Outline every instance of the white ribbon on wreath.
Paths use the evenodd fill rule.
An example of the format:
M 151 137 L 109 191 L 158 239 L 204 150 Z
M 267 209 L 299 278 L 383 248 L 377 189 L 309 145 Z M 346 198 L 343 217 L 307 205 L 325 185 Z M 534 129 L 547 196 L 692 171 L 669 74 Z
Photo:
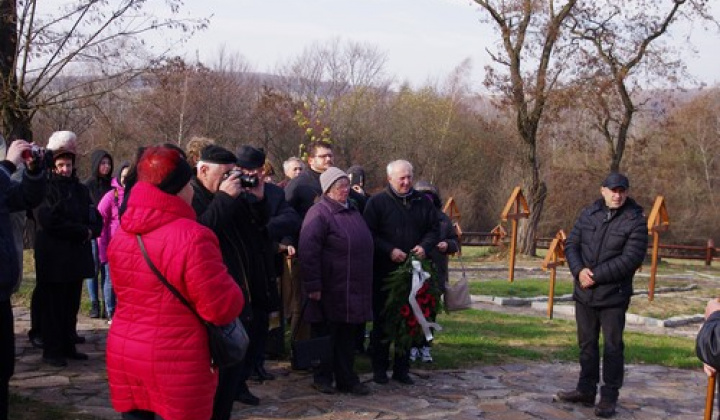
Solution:
M 442 327 L 438 324 L 434 322 L 429 322 L 424 316 L 422 309 L 417 300 L 417 293 L 423 285 L 425 281 L 431 277 L 429 273 L 423 270 L 420 261 L 414 260 L 411 262 L 412 266 L 412 284 L 409 299 L 409 303 L 415 316 L 423 331 L 426 340 L 429 342 L 433 340 L 433 336 L 431 328 L 441 331 Z

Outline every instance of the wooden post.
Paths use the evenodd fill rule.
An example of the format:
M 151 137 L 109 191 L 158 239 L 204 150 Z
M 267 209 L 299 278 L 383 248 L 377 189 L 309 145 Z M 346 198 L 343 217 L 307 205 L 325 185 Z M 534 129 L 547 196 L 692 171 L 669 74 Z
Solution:
M 712 418 L 714 402 L 715 397 L 716 379 L 716 374 L 708 377 L 708 382 L 706 394 L 705 410 L 704 415 L 704 420 L 711 420 Z
M 511 219 L 511 241 L 510 245 L 509 266 L 509 275 L 508 279 L 510 283 L 514 281 L 514 273 L 516 257 L 517 232 L 517 226 L 518 224 L 517 219 Z
M 550 268 L 551 272 L 548 299 L 548 304 L 547 313 L 549 319 L 553 319 L 554 297 L 556 278 L 556 267 L 564 264 L 565 260 L 564 251 L 566 236 L 563 230 L 560 230 L 550 244 L 546 257 L 542 265 L 542 269 L 546 271 Z
M 651 265 L 651 270 L 648 289 L 648 300 L 653 302 L 654 298 L 654 293 L 656 276 L 657 270 L 659 246 L 659 233 L 653 230 L 652 235 L 653 239 L 653 243 Z
M 663 196 L 657 196 L 656 200 L 647 222 L 648 224 L 648 234 L 653 236 L 653 243 L 651 269 L 648 291 L 648 297 L 649 301 L 653 301 L 658 260 L 659 244 L 659 233 L 665 231 L 669 228 L 669 219 Z
M 526 199 L 523 195 L 520 187 L 518 186 L 513 191 L 501 215 L 503 221 L 510 219 L 512 228 L 510 249 L 509 268 L 509 282 L 513 282 L 514 278 L 514 272 L 516 255 L 517 233 L 518 219 L 523 218 L 527 218 L 530 214 Z
M 706 258 L 705 263 L 706 266 L 710 266 L 712 262 L 715 245 L 714 246 L 714 241 L 711 237 L 707 242 Z

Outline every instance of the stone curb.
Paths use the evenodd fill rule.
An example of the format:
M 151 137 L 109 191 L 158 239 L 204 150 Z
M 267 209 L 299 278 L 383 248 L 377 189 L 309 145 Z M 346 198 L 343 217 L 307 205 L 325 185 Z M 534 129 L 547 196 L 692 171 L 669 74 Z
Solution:
M 487 303 L 500 306 L 515 307 L 529 307 L 535 310 L 542 311 L 547 311 L 547 305 L 548 297 L 544 296 L 540 296 L 528 298 L 504 297 L 500 297 L 485 295 L 471 295 L 472 302 L 481 303 Z M 701 323 L 705 320 L 702 314 L 676 316 L 664 320 L 627 313 L 626 316 L 626 323 L 637 325 L 644 325 L 654 327 L 671 328 Z M 698 287 L 695 283 L 684 287 L 670 287 L 656 288 L 655 294 L 681 292 L 694 290 Z M 574 316 L 574 306 L 568 305 L 553 305 L 553 312 L 569 316 Z M 567 294 L 554 297 L 554 302 L 572 302 L 572 294 Z M 633 295 L 648 295 L 648 290 L 637 290 Z

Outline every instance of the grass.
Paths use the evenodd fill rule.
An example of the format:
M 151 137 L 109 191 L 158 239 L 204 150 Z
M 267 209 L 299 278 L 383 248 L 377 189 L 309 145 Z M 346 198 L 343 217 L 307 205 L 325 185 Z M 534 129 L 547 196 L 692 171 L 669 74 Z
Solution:
M 547 320 L 536 317 L 504 314 L 485 311 L 467 310 L 462 312 L 439 316 L 438 321 L 443 327 L 443 331 L 437 333 L 433 354 L 435 361 L 434 366 L 441 369 L 466 367 L 481 364 L 503 364 L 526 360 L 542 362 L 560 361 L 577 362 L 578 354 L 576 340 L 576 331 L 574 322 L 562 320 Z M 627 363 L 653 364 L 681 368 L 700 368 L 700 363 L 694 353 L 694 339 L 625 332 L 626 354 Z
M 549 279 L 516 279 L 511 283 L 505 280 L 494 280 L 470 281 L 470 290 L 471 294 L 505 297 L 513 297 L 526 298 L 540 296 L 547 296 L 549 291 Z M 555 296 L 572 293 L 573 287 L 572 281 L 568 279 L 556 279 L 555 288 Z

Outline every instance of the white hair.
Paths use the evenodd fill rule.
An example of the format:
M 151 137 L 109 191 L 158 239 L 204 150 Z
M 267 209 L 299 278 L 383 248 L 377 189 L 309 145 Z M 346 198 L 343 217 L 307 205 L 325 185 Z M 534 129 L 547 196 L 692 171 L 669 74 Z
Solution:
M 409 161 L 400 159 L 391 162 L 387 165 L 386 172 L 388 177 L 391 177 L 393 173 L 396 168 L 404 167 L 409 169 L 411 175 L 412 173 L 413 175 L 413 167 L 411 163 Z
M 283 162 L 283 170 L 288 172 L 289 166 L 292 162 L 296 162 L 300 163 L 301 167 L 304 168 L 304 162 L 299 158 L 294 156 L 289 158 Z

